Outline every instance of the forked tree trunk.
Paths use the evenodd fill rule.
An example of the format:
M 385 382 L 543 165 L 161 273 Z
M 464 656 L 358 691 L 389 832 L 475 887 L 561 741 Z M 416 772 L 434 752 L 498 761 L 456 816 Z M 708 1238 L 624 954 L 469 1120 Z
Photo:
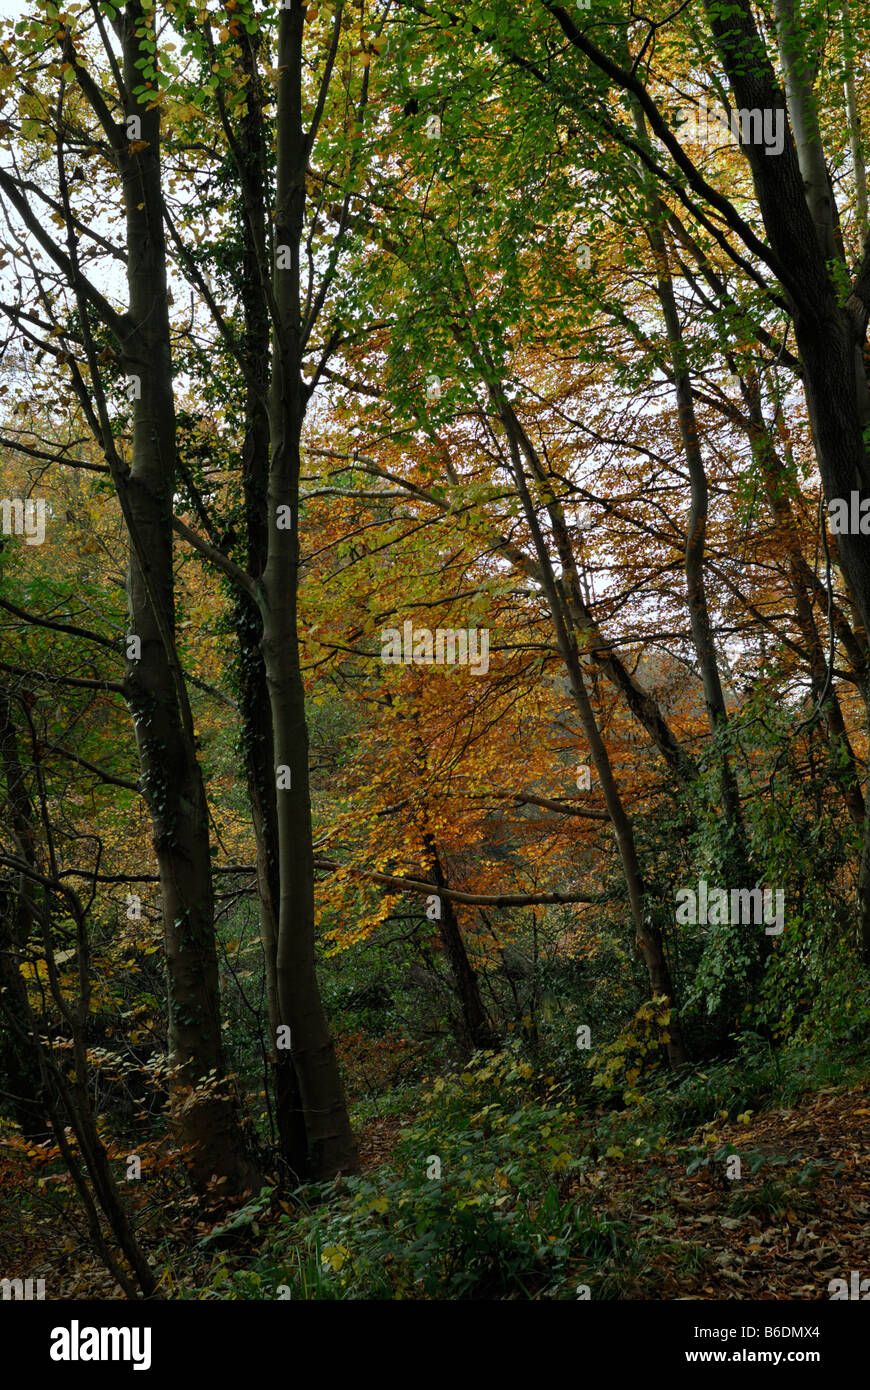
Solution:
M 263 628 L 261 612 L 249 594 L 238 593 L 233 616 L 239 650 L 239 680 L 242 739 L 257 858 L 258 911 L 263 954 L 268 1025 L 267 1048 L 279 1151 L 292 1176 L 299 1181 L 308 1169 L 307 1144 L 300 1090 L 290 1049 L 277 1047 L 281 1019 L 277 977 L 280 887 L 275 761 L 269 695 L 261 643 Z M 265 288 L 270 278 L 269 247 L 265 195 L 266 148 L 257 35 L 242 35 L 244 71 L 248 74 L 246 110 L 241 120 L 238 141 L 239 175 L 242 187 L 240 212 L 243 248 L 241 297 L 245 320 L 244 356 L 247 378 L 245 397 L 245 435 L 242 462 L 248 574 L 260 581 L 267 563 L 269 536 L 268 526 L 270 326 Z

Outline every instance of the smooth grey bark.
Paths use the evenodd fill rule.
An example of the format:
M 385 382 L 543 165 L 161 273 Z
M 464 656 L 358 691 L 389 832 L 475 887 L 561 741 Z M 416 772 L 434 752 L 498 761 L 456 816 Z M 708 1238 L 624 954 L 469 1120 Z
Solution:
M 267 1052 L 280 1157 L 297 1181 L 308 1170 L 307 1143 L 300 1090 L 291 1050 L 276 1047 L 281 1021 L 277 973 L 280 885 L 275 759 L 269 695 L 261 643 L 264 622 L 253 596 L 240 590 L 236 595 L 233 617 L 239 652 L 238 669 L 243 749 L 256 849 L 259 922 L 263 954 L 268 1025 Z M 270 242 L 266 206 L 266 152 L 259 35 L 243 35 L 243 66 L 248 75 L 246 110 L 240 121 L 236 154 L 241 189 L 240 206 L 243 251 L 240 293 L 245 321 L 243 356 L 246 372 L 244 442 L 242 456 L 247 574 L 259 581 L 266 566 L 269 545 L 268 486 L 270 456 L 269 390 L 270 370 L 270 320 L 265 288 L 269 283 Z
M 281 1024 L 290 1028 L 292 1054 L 304 1111 L 310 1171 L 319 1180 L 356 1170 L 358 1158 L 333 1045 L 321 1000 L 315 968 L 314 933 L 314 880 L 307 727 L 298 633 L 300 441 L 308 394 L 302 373 L 304 343 L 301 310 L 300 257 L 304 222 L 308 144 L 302 122 L 302 53 L 305 4 L 293 0 L 280 12 L 278 47 L 276 197 L 274 215 L 276 256 L 273 283 L 272 377 L 269 404 L 271 459 L 268 485 L 268 558 L 260 583 L 263 624 L 262 650 L 271 706 L 277 801 L 278 864 L 280 887 L 276 965 L 277 993 Z M 279 527 L 279 518 L 287 519 L 289 507 L 290 526 Z
M 836 207 L 819 128 L 818 110 L 813 87 L 816 65 L 807 54 L 806 37 L 795 0 L 773 0 L 778 48 L 784 77 L 786 101 L 806 198 L 824 260 L 832 260 L 842 253 L 842 242 L 838 248 L 835 223 Z
M 855 198 L 856 226 L 860 245 L 863 245 L 868 232 L 868 202 L 866 165 L 863 136 L 857 102 L 854 69 L 855 48 L 849 0 L 841 0 L 843 47 L 845 69 L 844 88 L 850 146 L 855 182 Z

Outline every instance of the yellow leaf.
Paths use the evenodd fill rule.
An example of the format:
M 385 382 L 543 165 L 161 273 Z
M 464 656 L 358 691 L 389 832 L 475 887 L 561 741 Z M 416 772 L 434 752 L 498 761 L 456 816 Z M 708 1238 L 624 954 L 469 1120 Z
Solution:
M 321 1257 L 322 1262 L 328 1265 L 334 1272 L 338 1272 L 347 1260 L 350 1252 L 344 1247 L 339 1245 L 326 1246 L 323 1251 Z

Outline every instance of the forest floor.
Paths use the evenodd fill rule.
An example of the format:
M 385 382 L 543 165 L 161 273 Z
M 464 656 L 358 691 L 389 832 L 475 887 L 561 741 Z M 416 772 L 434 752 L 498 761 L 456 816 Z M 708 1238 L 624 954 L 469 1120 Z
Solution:
M 739 1123 L 708 1123 L 683 1143 L 671 1143 L 645 1158 L 610 1152 L 604 1162 L 564 1184 L 562 1197 L 592 1204 L 596 1213 L 625 1234 L 632 1250 L 630 1276 L 622 1281 L 622 1297 L 651 1300 L 816 1300 L 829 1298 L 828 1282 L 836 1277 L 848 1281 L 852 1270 L 869 1273 L 867 1232 L 870 1227 L 870 1080 L 808 1093 L 793 1107 L 744 1114 Z M 35 1172 L 0 1136 L 0 1247 L 5 1277 L 44 1278 L 52 1298 L 118 1298 L 117 1287 L 99 1262 L 87 1253 L 78 1230 L 64 1237 L 34 1194 Z M 390 1161 L 404 1120 L 392 1115 L 371 1120 L 359 1133 L 363 1173 L 370 1177 Z M 741 1161 L 740 1178 L 725 1176 L 725 1160 L 702 1162 L 690 1173 L 693 1155 L 721 1153 L 726 1145 Z M 182 1218 L 179 1240 L 190 1240 L 190 1221 Z
M 626 1165 L 609 1164 L 597 1200 L 613 1219 L 625 1221 L 648 1252 L 647 1266 L 628 1297 L 787 1300 L 828 1298 L 828 1280 L 849 1277 L 851 1269 L 869 1273 L 870 1179 L 870 1087 L 866 1081 L 852 1088 L 824 1090 L 805 1096 L 797 1107 L 763 1112 L 741 1124 L 724 1124 L 706 1132 L 708 1146 L 729 1145 L 742 1159 L 740 1180 L 726 1178 L 723 1163 L 704 1165 L 689 1177 L 685 1156 L 674 1150 Z M 760 1181 L 746 1169 L 755 1155 L 777 1176 Z

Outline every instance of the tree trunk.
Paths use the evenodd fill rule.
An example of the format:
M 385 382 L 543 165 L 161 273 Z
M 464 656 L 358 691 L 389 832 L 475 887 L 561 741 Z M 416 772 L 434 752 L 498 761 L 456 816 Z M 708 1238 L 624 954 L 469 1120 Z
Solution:
M 25 983 L 20 970 L 21 954 L 27 944 L 36 909 L 33 899 L 33 884 L 22 874 L 15 890 L 11 884 L 0 883 L 0 1015 L 6 1014 L 6 1025 L 0 1034 L 0 1082 L 24 1137 L 34 1142 L 44 1142 L 51 1134 L 41 1071 L 33 1049 L 23 1041 L 30 1030 L 30 1014 Z M 30 802 L 21 765 L 9 691 L 0 688 L 0 768 L 6 788 L 8 822 L 18 857 L 33 870 L 37 868 Z
M 453 904 L 449 899 L 440 898 L 440 916 L 437 922 L 439 933 L 448 961 L 460 1007 L 464 1037 L 475 1049 L 487 1049 L 497 1046 L 498 1038 L 482 1002 L 477 975 L 470 961 Z M 424 841 L 430 858 L 432 881 L 440 888 L 446 888 L 448 884 L 434 839 L 428 832 Z
M 144 1294 L 154 1295 L 158 1282 L 138 1241 L 117 1187 L 98 1129 L 90 1090 L 86 1037 L 91 991 L 87 915 L 76 892 L 42 873 L 37 852 L 37 823 L 21 765 L 9 695 L 0 690 L 0 764 L 6 785 L 10 824 L 22 870 L 19 889 L 8 916 L 0 915 L 0 1017 L 5 1016 L 13 1067 L 1 1075 L 14 1086 L 24 1082 L 25 1091 L 12 1097 L 25 1137 L 42 1142 L 53 1135 L 84 1206 L 93 1246 L 128 1297 L 136 1297 L 136 1287 L 104 1239 L 97 1208 L 101 1208 Z M 75 920 L 80 996 L 72 1003 L 61 986 L 54 956 L 52 899 L 63 899 L 63 916 Z M 40 1020 L 32 1011 L 20 967 L 20 954 L 34 925 L 39 927 L 54 1015 Z M 68 1056 L 60 1066 L 42 1036 L 46 1029 L 55 1030 L 55 1019 L 71 1037 L 73 1073 L 67 1076 Z M 40 805 L 46 834 L 50 828 L 43 782 L 39 781 Z M 0 884 L 0 907 L 14 896 Z M 41 887 L 42 903 L 38 908 L 33 893 Z M 74 1153 L 69 1136 L 74 1136 L 79 1153 Z
M 315 972 L 313 855 L 308 760 L 308 737 L 297 625 L 300 440 L 307 398 L 302 373 L 303 350 L 300 305 L 300 258 L 306 190 L 307 151 L 301 111 L 304 4 L 294 0 L 280 12 L 278 48 L 277 133 L 273 356 L 269 411 L 272 452 L 268 492 L 269 554 L 262 580 L 263 639 L 262 646 L 271 707 L 275 765 L 280 892 L 276 974 L 281 1024 L 290 1027 L 292 1054 L 304 1111 L 310 1172 L 320 1180 L 357 1169 L 358 1157 L 349 1122 L 342 1084 Z
M 867 178 L 863 139 L 857 102 L 854 72 L 855 44 L 852 30 L 849 0 L 842 0 L 843 57 L 845 70 L 844 91 L 848 121 L 850 147 L 855 179 L 855 220 L 859 245 L 863 245 L 868 232 L 868 205 Z
M 708 484 L 698 437 L 692 389 L 665 242 L 660 223 L 661 209 L 658 199 L 651 194 L 648 234 L 657 268 L 657 294 L 661 304 L 671 355 L 681 440 L 689 473 L 691 501 L 686 531 L 685 570 L 691 633 L 703 687 L 709 727 L 715 740 L 728 721 L 706 595 L 704 564 L 708 510 Z M 729 885 L 748 886 L 754 883 L 736 778 L 726 751 L 715 750 L 720 770 L 723 811 L 723 872 Z
M 684 1065 L 688 1060 L 681 1028 L 677 1017 L 675 994 L 660 932 L 645 912 L 643 883 L 631 822 L 624 808 L 605 745 L 587 693 L 575 639 L 569 631 L 569 620 L 565 603 L 554 575 L 552 565 L 525 479 L 518 439 L 518 423 L 509 402 L 496 392 L 495 402 L 508 436 L 516 484 L 543 576 L 557 643 L 565 668 L 613 828 L 627 888 L 638 948 L 645 962 L 653 995 L 667 998 L 673 1007 L 667 1050 L 671 1066 L 676 1069 Z
M 160 878 L 167 976 L 170 1060 L 176 1070 L 171 1099 L 171 1123 L 186 1153 L 192 1181 L 200 1191 L 214 1178 L 225 1179 L 224 1192 L 248 1191 L 258 1177 L 248 1155 L 235 1101 L 214 1088 L 195 1097 L 190 1092 L 224 1077 L 218 968 L 215 942 L 207 801 L 195 749 L 193 723 L 175 647 L 172 511 L 176 460 L 176 435 L 161 184 L 159 108 L 133 107 L 140 120 L 143 148 L 131 155 L 124 137 L 117 146 L 126 210 L 129 305 L 122 348 L 125 373 L 138 379 L 139 392 L 133 401 L 132 464 L 123 485 L 125 512 L 134 536 L 127 581 L 132 633 L 140 640 L 141 657 L 128 660 L 123 689 L 133 717 L 142 775 L 142 788 L 151 816 Z M 142 82 L 136 61 L 148 57 L 140 36 L 144 13 L 138 3 L 129 5 L 119 24 L 123 45 L 125 81 L 129 93 Z
M 237 591 L 233 614 L 239 653 L 238 662 L 242 739 L 257 858 L 258 910 L 264 966 L 268 1025 L 267 1049 L 280 1156 L 297 1182 L 307 1170 L 307 1145 L 300 1090 L 290 1050 L 276 1047 L 281 1018 L 278 996 L 277 965 L 280 890 L 275 765 L 269 694 L 261 644 L 263 625 L 260 610 L 249 594 Z M 242 467 L 245 509 L 248 574 L 260 581 L 268 559 L 269 395 L 270 328 L 265 289 L 269 279 L 269 241 L 265 199 L 265 149 L 258 35 L 242 35 L 243 67 L 248 76 L 246 107 L 238 137 L 238 161 L 242 193 L 240 211 L 243 246 L 241 297 L 245 319 L 244 360 L 246 370 L 245 427 Z
M 791 141 L 786 139 L 782 153 L 771 160 L 750 144 L 746 150 L 769 243 L 780 264 L 780 279 L 792 302 L 795 336 L 804 372 L 804 384 L 817 458 L 827 500 L 848 498 L 853 490 L 863 499 L 870 497 L 870 467 L 863 431 L 868 418 L 868 386 L 861 355 L 870 309 L 870 258 L 867 253 L 844 308 L 828 272 L 807 202 L 799 162 Z M 775 109 L 783 104 L 771 63 L 759 37 L 749 0 L 736 0 L 726 14 L 711 0 L 704 1 L 712 33 L 739 107 Z M 862 535 L 841 534 L 837 540 L 843 571 L 853 594 L 866 640 L 870 623 L 870 548 Z M 856 931 L 857 948 L 863 961 L 870 965 L 870 811 L 868 807 L 859 872 Z
M 843 257 L 842 242 L 838 240 L 835 227 L 836 205 L 827 169 L 819 125 L 817 105 L 813 88 L 815 63 L 810 63 L 806 49 L 806 36 L 802 29 L 794 0 L 773 0 L 778 48 L 784 77 L 787 106 L 808 207 L 811 214 L 819 246 L 826 261 Z
M 829 677 L 826 651 L 818 629 L 809 584 L 811 573 L 802 552 L 791 505 L 785 489 L 785 469 L 764 422 L 756 379 L 748 382 L 750 426 L 747 432 L 760 470 L 767 503 L 787 551 L 789 582 L 795 605 L 795 618 L 809 656 L 811 691 L 815 702 L 824 702 L 828 744 L 834 757 L 844 756 L 847 770 L 841 786 L 844 801 L 855 827 L 863 828 L 865 809 L 855 754 L 847 732 L 833 677 Z

